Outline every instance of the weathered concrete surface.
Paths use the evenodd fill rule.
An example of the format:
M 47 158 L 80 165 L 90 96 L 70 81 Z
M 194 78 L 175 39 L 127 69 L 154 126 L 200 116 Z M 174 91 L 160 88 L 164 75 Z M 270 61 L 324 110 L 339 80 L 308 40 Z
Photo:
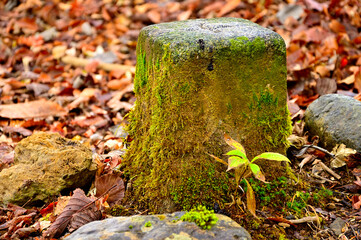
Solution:
M 250 158 L 262 152 L 269 151 L 284 153 L 287 145 L 287 138 L 291 131 L 286 101 L 286 54 L 284 41 L 277 33 L 246 20 L 231 18 L 218 19 L 202 19 L 152 25 L 141 30 L 137 46 L 137 61 L 135 81 L 136 105 L 130 116 L 129 133 L 134 139 L 124 160 L 126 175 L 133 178 L 134 191 L 130 195 L 141 205 L 155 212 L 172 212 L 183 208 L 190 209 L 194 204 L 212 205 L 216 201 L 222 199 L 231 186 L 225 173 L 226 167 L 218 164 L 207 153 L 221 157 L 228 150 L 223 137 L 226 132 L 234 139 L 241 142 L 245 147 Z M 265 173 L 273 173 L 266 168 Z M 278 175 L 285 172 L 277 170 Z
M 361 151 L 361 102 L 356 100 L 353 98 L 346 96 L 334 94 L 329 94 L 320 97 L 309 105 L 305 113 L 305 117 L 306 129 L 313 135 L 318 135 L 320 138 L 320 143 L 324 145 L 324 147 L 330 150 L 337 144 L 345 144 L 348 148 L 352 148 L 358 151 Z
M 51 133 L 39 132 L 19 142 L 15 149 L 14 166 L 0 171 L 0 203 L 14 203 L 20 205 L 27 203 L 27 206 L 41 203 L 51 197 L 56 196 L 64 189 L 72 189 L 89 184 L 95 173 L 96 167 L 92 162 L 92 153 L 90 149 L 78 142 L 63 138 L 57 133 Z
M 160 215 L 134 216 L 130 217 L 117 217 L 105 219 L 106 220 L 92 222 L 81 227 L 69 236 L 64 239 L 69 240 L 96 240 L 100 239 L 107 240 L 115 239 L 150 240 L 159 240 L 163 239 L 168 240 L 172 239 L 193 240 L 231 240 L 235 239 L 240 240 L 247 240 L 251 239 L 249 233 L 241 226 L 227 216 L 216 214 L 219 220 L 210 230 L 204 230 L 198 227 L 195 223 L 185 222 L 179 220 L 185 212 L 176 212 L 172 214 Z

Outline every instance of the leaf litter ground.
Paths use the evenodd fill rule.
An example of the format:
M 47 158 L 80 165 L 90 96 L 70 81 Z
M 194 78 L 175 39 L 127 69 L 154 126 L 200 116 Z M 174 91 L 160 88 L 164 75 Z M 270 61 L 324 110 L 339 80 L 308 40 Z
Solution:
M 83 195 L 85 203 L 78 210 L 83 209 L 89 221 L 97 211 L 104 213 L 130 215 L 148 212 L 124 207 L 113 208 L 113 211 L 104 211 L 107 202 L 113 204 L 124 195 L 124 183 L 117 169 L 124 151 L 124 140 L 132 141 L 123 129 L 127 122 L 126 116 L 135 102 L 132 83 L 134 76 L 136 38 L 141 28 L 150 24 L 170 21 L 224 16 L 245 18 L 276 31 L 285 39 L 287 50 L 289 107 L 294 123 L 294 133 L 301 144 L 289 151 L 293 167 L 300 182 L 289 189 L 285 179 L 278 179 L 268 185 L 250 181 L 257 197 L 257 220 L 246 211 L 244 199 L 245 183 L 230 197 L 234 200 L 226 206 L 215 205 L 215 210 L 228 215 L 247 228 L 254 239 L 278 239 L 283 236 L 292 239 L 338 239 L 334 231 L 339 232 L 341 239 L 360 239 L 360 233 L 360 153 L 353 153 L 345 159 L 346 165 L 328 171 L 334 159 L 324 152 L 310 147 L 303 153 L 302 145 L 317 144 L 317 138 L 305 135 L 300 122 L 306 107 L 321 95 L 336 92 L 360 99 L 361 83 L 361 2 L 357 0 L 313 0 L 291 1 L 269 0 L 264 1 L 218 0 L 153 1 L 139 0 L 135 1 L 87 0 L 59 1 L 27 0 L 18 1 L 8 0 L 0 3 L 0 171 L 12 165 L 16 143 L 36 131 L 51 131 L 83 142 L 91 147 L 99 167 L 95 184 L 103 192 L 92 198 Z M 69 197 L 63 197 L 56 207 L 54 203 L 38 208 L 27 209 L 19 206 L 10 205 L 0 207 L 0 232 L 3 239 L 14 237 L 26 239 L 40 237 L 46 221 L 56 222 L 54 215 L 47 215 L 58 208 L 58 220 L 64 209 Z M 339 218 L 344 220 L 339 229 L 330 230 L 330 225 Z M 79 200 L 79 192 L 75 191 L 72 196 Z M 303 219 L 304 223 L 296 223 L 294 218 Z M 38 221 L 43 214 L 45 219 Z M 61 217 L 68 221 L 70 217 Z

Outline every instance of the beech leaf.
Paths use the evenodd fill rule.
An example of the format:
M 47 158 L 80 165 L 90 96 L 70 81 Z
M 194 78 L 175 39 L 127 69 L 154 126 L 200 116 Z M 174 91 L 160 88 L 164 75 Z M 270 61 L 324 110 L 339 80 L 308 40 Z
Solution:
M 252 172 L 257 179 L 263 182 L 265 182 L 265 177 L 260 168 L 257 164 L 251 163 L 249 164 L 251 165 L 249 165 Z
M 44 238 L 51 238 L 55 237 L 60 236 L 68 225 L 72 220 L 73 216 L 77 217 L 81 216 L 84 219 L 86 223 L 92 221 L 97 220 L 101 218 L 101 212 L 96 209 L 95 205 L 91 199 L 84 194 L 84 191 L 79 188 L 75 190 L 73 195 L 64 209 L 64 211 L 59 215 L 55 221 L 44 234 L 43 233 Z M 76 218 L 75 219 L 75 223 L 72 224 L 71 227 L 78 226 Z M 96 219 L 93 218 L 93 213 L 95 212 L 98 218 Z M 89 211 L 94 212 L 90 213 Z M 76 213 L 79 215 L 75 215 Z
M 228 166 L 227 162 L 226 162 L 223 160 L 211 154 L 207 154 L 219 162 L 223 164 Z
M 246 153 L 244 147 L 238 142 L 232 139 L 229 135 L 225 133 L 224 136 L 224 138 L 227 144 L 233 148 L 237 149 L 246 155 Z
M 258 159 L 264 159 L 276 161 L 282 161 L 291 162 L 287 157 L 281 154 L 272 152 L 265 152 L 267 153 L 263 153 L 259 155 L 254 158 L 253 158 L 251 162 L 253 162 Z
M 245 178 L 245 180 L 247 184 L 247 190 L 246 194 L 247 198 L 247 209 L 251 212 L 253 216 L 257 217 L 256 214 L 256 202 L 254 192 L 251 186 L 247 180 Z
M 227 171 L 231 170 L 232 169 L 236 168 L 248 162 L 248 160 L 243 158 L 241 158 L 237 156 L 231 156 L 230 158 L 229 156 L 228 163 L 228 167 Z
M 242 158 L 247 159 L 246 154 L 240 150 L 238 149 L 234 149 L 236 150 L 232 150 L 225 154 L 228 155 L 238 156 Z
M 96 192 L 96 196 L 99 197 L 101 196 L 109 190 L 108 195 L 109 193 L 109 196 L 107 200 L 108 204 L 112 206 L 113 205 L 118 203 L 123 199 L 125 192 L 124 182 L 117 173 L 110 173 L 99 176 L 96 176 L 95 181 Z M 116 186 L 111 189 L 110 190 L 108 189 L 112 186 Z

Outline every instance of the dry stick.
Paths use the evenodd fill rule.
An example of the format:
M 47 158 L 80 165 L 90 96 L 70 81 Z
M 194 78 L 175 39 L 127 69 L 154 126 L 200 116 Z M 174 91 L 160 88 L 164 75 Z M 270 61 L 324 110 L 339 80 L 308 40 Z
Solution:
M 295 156 L 298 157 L 304 154 L 308 148 L 313 148 L 325 153 L 329 155 L 333 158 L 335 158 L 335 155 L 331 153 L 325 149 L 322 148 L 314 145 L 303 145 L 301 151 L 299 152 L 300 153 Z
M 106 71 L 119 70 L 129 71 L 133 73 L 135 72 L 135 68 L 136 67 L 132 66 L 117 64 L 113 64 L 101 62 L 99 62 L 98 68 L 100 68 Z M 94 60 L 93 59 L 89 59 L 79 58 L 71 56 L 65 56 L 61 58 L 62 59 L 60 60 L 66 64 L 68 64 L 79 67 L 84 67 Z
M 319 163 L 321 167 L 330 174 L 334 176 L 336 179 L 340 179 L 342 177 L 336 173 L 325 165 L 323 162 L 319 162 L 318 165 Z
M 316 158 L 312 155 L 309 155 L 307 156 L 303 159 L 299 165 L 300 169 L 301 172 L 302 167 L 307 163 L 315 159 Z
M 333 184 L 337 184 L 339 182 L 333 181 L 323 177 L 316 174 L 311 174 L 311 176 L 313 176 L 322 180 L 324 180 Z
M 288 220 L 288 221 L 294 224 L 304 223 L 307 222 L 315 222 L 319 221 L 317 216 L 308 216 L 300 219 Z

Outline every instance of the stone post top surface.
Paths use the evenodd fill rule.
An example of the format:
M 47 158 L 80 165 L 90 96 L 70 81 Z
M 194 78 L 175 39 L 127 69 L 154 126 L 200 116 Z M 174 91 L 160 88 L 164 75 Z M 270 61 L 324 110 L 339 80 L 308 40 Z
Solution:
M 226 39 L 230 39 L 242 37 L 247 38 L 251 41 L 256 38 L 259 37 L 266 41 L 274 39 L 278 40 L 282 39 L 280 35 L 270 30 L 248 20 L 237 18 L 214 18 L 210 19 L 198 19 L 165 23 L 156 24 L 145 27 L 140 31 L 144 34 L 155 41 L 164 41 L 175 40 L 179 42 L 184 41 L 192 41 L 200 39 L 215 40 Z

